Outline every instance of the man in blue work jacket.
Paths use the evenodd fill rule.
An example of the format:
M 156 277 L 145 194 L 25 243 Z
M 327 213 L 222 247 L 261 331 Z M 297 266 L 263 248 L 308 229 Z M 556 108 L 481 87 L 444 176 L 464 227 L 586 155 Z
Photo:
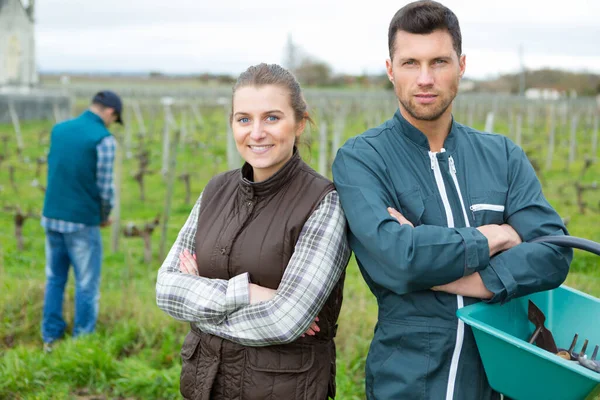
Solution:
M 74 267 L 75 283 L 75 312 L 73 330 L 73 337 L 94 332 L 98 314 L 102 251 L 100 228 L 110 224 L 109 215 L 113 206 L 113 165 L 116 143 L 108 128 L 113 122 L 121 123 L 122 101 L 115 93 L 107 90 L 98 93 L 93 97 L 91 106 L 78 117 L 58 124 L 52 128 L 48 165 L 47 186 L 41 223 L 46 232 L 46 283 L 42 324 L 42 336 L 45 352 L 51 351 L 54 342 L 64 335 L 66 324 L 63 318 L 63 298 L 70 265 Z
M 389 26 L 388 40 L 390 57 L 386 62 L 388 77 L 393 84 L 399 108 L 390 120 L 347 141 L 338 152 L 333 165 L 333 176 L 350 228 L 349 240 L 365 280 L 379 302 L 378 320 L 366 363 L 366 398 L 379 400 L 414 399 L 480 400 L 499 398 L 487 381 L 471 330 L 455 317 L 457 309 L 476 302 L 503 303 L 520 296 L 557 287 L 566 279 L 573 253 L 571 249 L 528 241 L 541 235 L 566 235 L 567 231 L 561 219 L 545 199 L 534 171 L 523 150 L 504 136 L 477 131 L 452 120 L 452 103 L 465 68 L 465 57 L 461 51 L 461 35 L 458 20 L 451 10 L 434 1 L 419 1 L 407 5 L 396 13 Z

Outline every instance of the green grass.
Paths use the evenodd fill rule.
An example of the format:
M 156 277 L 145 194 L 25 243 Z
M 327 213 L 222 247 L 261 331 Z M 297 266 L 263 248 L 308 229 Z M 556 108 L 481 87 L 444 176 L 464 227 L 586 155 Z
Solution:
M 1 211 L 6 206 L 17 206 L 40 213 L 44 194 L 29 184 L 35 177 L 35 158 L 45 155 L 51 123 L 22 123 L 25 140 L 24 156 L 33 162 L 25 165 L 16 155 L 12 127 L 0 124 L 0 136 L 7 136 L 9 156 L 0 165 L 0 321 L 0 399 L 89 399 L 93 398 L 170 399 L 180 398 L 178 392 L 180 365 L 179 353 L 188 325 L 172 319 L 156 307 L 154 287 L 157 271 L 161 263 L 158 253 L 160 229 L 153 234 L 153 263 L 144 263 L 142 241 L 138 238 L 121 238 L 119 252 L 110 251 L 110 229 L 103 230 L 104 256 L 98 329 L 95 334 L 75 340 L 67 338 L 59 343 L 52 354 L 46 355 L 41 352 L 40 328 L 44 287 L 44 234 L 38 220 L 32 218 L 24 224 L 25 249 L 17 251 L 12 211 Z M 364 399 L 364 365 L 377 315 L 376 305 L 362 278 L 353 257 L 348 268 L 337 340 L 338 356 L 338 399 Z M 211 176 L 226 169 L 225 143 L 226 117 L 222 109 L 204 109 L 205 127 L 190 134 L 191 140 L 179 151 L 177 173 L 188 172 L 192 175 L 192 204 Z M 144 223 L 163 211 L 166 184 L 160 174 L 162 121 L 159 115 L 147 116 L 146 126 L 152 129 L 147 141 L 152 152 L 150 169 L 157 172 L 147 177 L 145 202 L 140 202 L 138 186 L 131 176 L 137 169 L 136 158 L 125 159 L 122 195 L 122 222 Z M 600 241 L 599 192 L 586 193 L 586 203 L 596 208 L 581 216 L 572 197 L 561 193 L 559 187 L 571 183 L 581 167 L 581 161 L 567 169 L 565 149 L 557 147 L 553 169 L 543 172 L 544 190 L 549 200 L 562 216 L 571 218 L 568 227 L 572 235 Z M 600 298 L 600 267 L 595 256 L 577 251 L 567 284 Z M 193 206 L 184 202 L 185 191 L 182 183 L 177 180 L 168 228 L 167 251 Z M 344 131 L 345 138 L 362 132 L 367 126 L 366 118 L 359 111 L 351 113 Z M 315 168 L 318 160 L 317 130 L 306 136 L 311 147 L 302 147 L 303 157 Z M 545 160 L 545 136 L 527 137 L 526 148 L 542 148 L 534 154 L 536 159 Z M 72 322 L 74 289 L 72 276 L 66 292 L 65 318 Z M 17 190 L 10 186 L 7 165 L 16 167 Z M 598 177 L 592 167 L 583 178 L 588 184 Z M 45 168 L 38 180 L 45 185 Z M 139 143 L 134 134 L 134 146 Z M 0 141 L 0 154 L 4 150 Z

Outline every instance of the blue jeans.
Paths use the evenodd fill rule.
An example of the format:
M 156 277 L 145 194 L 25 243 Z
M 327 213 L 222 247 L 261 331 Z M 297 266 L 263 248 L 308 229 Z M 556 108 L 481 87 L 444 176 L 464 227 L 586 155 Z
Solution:
M 95 329 L 98 312 L 100 277 L 101 273 L 102 245 L 100 230 L 99 226 L 90 226 L 72 233 L 62 233 L 46 229 L 46 285 L 42 324 L 42 338 L 46 344 L 63 337 L 66 328 L 66 324 L 63 318 L 63 310 L 64 290 L 68 278 L 69 266 L 73 264 L 75 279 L 75 314 L 73 332 L 73 337 L 93 332 Z

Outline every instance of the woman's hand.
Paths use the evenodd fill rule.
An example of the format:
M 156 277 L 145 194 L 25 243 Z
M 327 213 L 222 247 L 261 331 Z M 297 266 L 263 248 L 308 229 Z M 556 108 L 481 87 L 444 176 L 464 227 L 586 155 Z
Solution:
M 320 329 L 317 324 L 320 318 L 316 317 L 315 320 L 310 326 L 307 330 L 301 337 L 305 337 L 305 335 L 313 336 L 317 334 L 316 333 L 320 331 Z
M 180 264 L 180 269 L 182 273 L 187 274 L 199 276 L 197 263 L 196 260 L 196 256 L 191 254 L 186 248 L 179 256 Z
M 270 300 L 275 297 L 277 291 L 275 290 L 257 285 L 258 284 L 249 283 L 250 297 L 250 304 L 254 304 Z M 305 333 L 301 336 L 304 337 L 305 335 L 314 336 L 320 329 L 317 324 L 320 318 L 316 317 Z
M 276 290 L 271 289 L 264 287 L 251 283 L 249 283 L 250 304 L 254 304 L 271 300 L 276 294 Z

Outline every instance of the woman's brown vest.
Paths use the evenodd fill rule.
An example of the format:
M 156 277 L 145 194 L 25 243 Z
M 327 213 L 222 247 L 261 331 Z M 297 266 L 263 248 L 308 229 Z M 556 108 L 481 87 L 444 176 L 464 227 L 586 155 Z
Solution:
M 295 149 L 294 156 L 275 175 L 265 182 L 251 183 L 252 169 L 247 163 L 241 169 L 220 174 L 211 180 L 203 192 L 196 236 L 196 252 L 200 275 L 208 278 L 227 279 L 248 271 L 251 282 L 268 288 L 277 289 L 303 226 L 323 198 L 334 189 L 333 184 L 305 164 Z M 333 339 L 336 332 L 336 323 L 341 307 L 344 276 L 343 274 L 318 316 L 321 331 L 315 336 L 307 336 L 289 344 L 260 347 L 247 347 L 201 332 L 192 325 L 192 330 L 186 337 L 182 351 L 181 393 L 191 399 L 244 399 L 311 399 L 324 400 L 335 395 L 335 347 Z

